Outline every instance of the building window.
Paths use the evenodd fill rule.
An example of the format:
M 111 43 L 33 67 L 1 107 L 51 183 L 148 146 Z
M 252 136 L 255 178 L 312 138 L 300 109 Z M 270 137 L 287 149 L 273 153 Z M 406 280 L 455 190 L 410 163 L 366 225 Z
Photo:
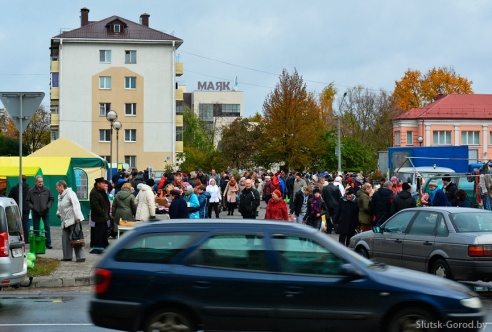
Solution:
M 101 117 L 105 117 L 107 113 L 108 112 L 109 112 L 111 107 L 111 103 L 99 103 L 99 116 Z
M 79 199 L 87 200 L 88 198 L 88 178 L 87 174 L 84 170 L 76 168 L 74 171 L 76 186 L 76 194 Z
M 119 24 L 114 24 L 113 29 L 115 33 L 117 33 L 121 32 L 121 25 Z
M 111 89 L 111 77 L 107 76 L 103 76 L 99 77 L 99 89 Z
M 181 126 L 177 126 L 176 129 L 176 141 L 183 141 L 183 127 Z
M 133 50 L 126 50 L 125 53 L 125 63 L 128 64 L 136 64 L 136 57 L 137 51 Z
M 99 142 L 110 142 L 111 138 L 111 133 L 110 129 L 100 129 L 99 132 Z
M 395 145 L 397 146 L 401 145 L 401 140 L 400 131 L 396 131 L 395 134 Z
M 433 131 L 433 144 L 436 145 L 451 145 L 451 131 Z
M 58 130 L 52 130 L 50 133 L 50 137 L 51 141 L 54 141 L 58 139 L 59 138 L 59 134 Z
M 136 77 L 125 77 L 125 89 L 136 89 Z
M 51 87 L 55 87 L 53 88 L 59 87 L 59 74 L 57 71 L 56 73 L 52 73 L 51 76 L 52 76 L 51 83 Z
M 479 145 L 480 143 L 479 131 L 463 131 L 461 134 L 461 144 L 464 145 Z
M 125 142 L 136 142 L 136 129 L 125 129 Z
M 214 110 L 214 104 L 199 104 L 199 119 L 202 121 L 209 122 L 213 122 Z
M 407 131 L 406 134 L 406 145 L 413 145 L 413 132 L 411 131 Z
M 99 51 L 100 59 L 100 63 L 111 63 L 111 51 L 109 50 L 101 50 Z
M 136 103 L 125 103 L 125 115 L 128 116 L 136 116 Z
M 123 157 L 125 158 L 125 163 L 129 165 L 130 168 L 135 167 L 136 167 L 136 156 L 127 156 Z
M 184 110 L 183 102 L 181 101 L 177 101 L 176 104 L 176 114 L 178 115 L 182 115 Z
M 110 166 L 111 164 L 111 156 L 107 156 L 101 155 L 100 157 L 104 159 Z

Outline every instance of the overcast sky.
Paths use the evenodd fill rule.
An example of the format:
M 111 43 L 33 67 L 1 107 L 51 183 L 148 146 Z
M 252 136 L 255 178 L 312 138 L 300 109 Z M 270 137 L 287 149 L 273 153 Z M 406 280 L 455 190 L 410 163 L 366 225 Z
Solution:
M 90 8 L 89 21 L 97 21 L 116 15 L 137 22 L 142 13 L 150 13 L 150 27 L 181 38 L 184 42 L 178 50 L 179 61 L 184 63 L 184 75 L 178 78 L 178 82 L 187 86 L 188 93 L 196 89 L 199 81 L 230 81 L 232 86 L 237 75 L 240 90 L 244 91 L 244 115 L 249 116 L 261 111 L 266 96 L 275 88 L 283 68 L 291 72 L 296 68 L 310 91 L 318 93 L 332 81 L 341 93 L 350 87 L 361 85 L 368 89 L 393 91 L 395 80 L 399 80 L 408 68 L 425 72 L 434 67 L 452 66 L 458 74 L 473 81 L 472 87 L 475 93 L 492 93 L 492 48 L 490 41 L 492 34 L 492 0 L 404 0 L 310 0 L 302 1 L 280 0 L 215 1 L 117 0 L 78 1 L 56 0 L 0 0 L 2 15 L 0 22 L 0 91 L 42 91 L 47 94 L 42 103 L 49 109 L 50 39 L 64 29 L 80 28 L 80 8 Z

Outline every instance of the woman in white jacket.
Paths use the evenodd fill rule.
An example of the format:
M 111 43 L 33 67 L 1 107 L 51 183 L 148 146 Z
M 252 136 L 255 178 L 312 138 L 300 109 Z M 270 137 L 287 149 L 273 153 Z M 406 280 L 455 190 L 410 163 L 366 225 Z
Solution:
M 60 261 L 72 261 L 73 251 L 75 251 L 76 262 L 84 262 L 86 257 L 83 247 L 72 248 L 71 243 L 71 237 L 75 224 L 81 222 L 84 218 L 78 198 L 71 188 L 67 188 L 66 181 L 61 180 L 56 183 L 56 188 L 59 194 L 58 197 L 58 205 L 57 216 L 61 219 L 62 233 L 62 245 L 63 257 Z
M 150 219 L 155 219 L 156 208 L 155 201 L 155 197 L 151 187 L 151 182 L 155 182 L 151 179 L 149 179 L 146 184 L 140 183 L 137 187 L 139 190 L 135 200 L 135 203 L 137 206 L 135 217 L 135 220 L 147 221 Z
M 208 214 L 208 218 L 211 218 L 212 212 L 212 208 L 214 211 L 217 219 L 218 217 L 219 219 L 219 215 L 220 211 L 219 208 L 219 204 L 221 200 L 221 194 L 220 189 L 216 184 L 216 183 L 215 179 L 211 178 L 209 182 L 209 184 L 206 188 L 206 190 L 211 196 L 209 200 Z

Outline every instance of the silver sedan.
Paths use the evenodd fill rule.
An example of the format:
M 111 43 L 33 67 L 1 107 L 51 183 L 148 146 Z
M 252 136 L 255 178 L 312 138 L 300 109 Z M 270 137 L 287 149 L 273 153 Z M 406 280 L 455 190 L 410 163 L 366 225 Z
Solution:
M 492 280 L 492 212 L 487 210 L 452 207 L 418 207 L 403 210 L 391 217 L 380 227 L 355 235 L 350 242 L 350 248 L 364 256 L 388 264 L 426 272 L 446 278 L 457 280 L 479 280 L 488 281 Z

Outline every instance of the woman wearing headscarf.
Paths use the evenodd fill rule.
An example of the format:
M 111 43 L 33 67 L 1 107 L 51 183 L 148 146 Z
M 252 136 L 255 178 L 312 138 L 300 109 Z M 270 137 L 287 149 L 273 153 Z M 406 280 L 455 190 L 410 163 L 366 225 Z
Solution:
M 323 200 L 321 196 L 321 191 L 318 186 L 313 189 L 313 196 L 309 199 L 307 207 L 307 211 L 304 217 L 303 222 L 307 225 L 312 227 L 318 230 L 321 230 L 322 219 L 322 215 L 328 210 L 326 204 Z
M 135 220 L 147 221 L 151 219 L 155 219 L 156 209 L 155 202 L 155 198 L 151 187 L 155 184 L 153 179 L 149 179 L 145 185 L 145 183 L 141 183 L 137 185 L 139 191 L 135 199 L 135 203 L 137 207 L 135 215 Z
M 225 202 L 227 202 L 228 216 L 231 215 L 231 217 L 234 213 L 235 207 L 236 209 L 237 201 L 236 196 L 239 190 L 238 183 L 237 185 L 235 176 L 231 176 L 225 190 L 224 197 Z
M 357 197 L 357 202 L 359 210 L 358 215 L 358 219 L 360 226 L 362 232 L 367 231 L 372 229 L 373 216 L 371 207 L 370 206 L 370 202 L 372 194 L 372 185 L 366 182 L 362 186 L 357 192 L 355 196 Z
M 188 209 L 189 217 L 191 219 L 199 219 L 200 217 L 199 212 L 200 204 L 197 196 L 194 192 L 193 186 L 189 185 L 184 193 L 184 200 L 186 201 Z
M 353 188 L 348 188 L 345 192 L 345 196 L 341 197 L 335 214 L 334 220 L 334 224 L 338 224 L 339 242 L 348 247 L 351 237 L 355 234 L 355 230 L 359 223 L 358 220 L 359 209 L 356 197 L 355 197 Z
M 437 181 L 433 180 L 432 179 L 429 183 L 429 191 L 428 200 L 427 197 L 422 196 L 421 201 L 422 205 L 435 206 L 451 206 L 445 194 L 442 189 L 440 189 L 437 185 Z
M 61 180 L 56 183 L 56 188 L 59 194 L 58 197 L 58 205 L 57 216 L 61 219 L 62 229 L 62 246 L 63 256 L 62 261 L 72 261 L 73 251 L 75 251 L 76 262 L 84 262 L 86 257 L 85 256 L 84 248 L 80 247 L 72 248 L 71 243 L 71 237 L 75 224 L 84 220 L 79 201 L 76 195 L 71 188 L 67 188 L 66 181 Z
M 289 215 L 286 203 L 282 198 L 282 193 L 278 190 L 274 190 L 271 198 L 268 203 L 266 210 L 265 219 L 274 220 L 281 220 L 290 221 Z
M 211 218 L 212 212 L 212 208 L 215 213 L 217 219 L 218 217 L 219 219 L 219 204 L 221 200 L 221 197 L 220 188 L 218 187 L 214 178 L 210 178 L 209 184 L 206 188 L 206 193 L 207 191 L 210 195 L 208 210 L 208 218 Z
M 112 209 L 112 213 L 114 217 L 115 223 L 115 232 L 117 232 L 117 226 L 120 220 L 131 221 L 135 221 L 135 215 L 137 207 L 135 201 L 135 197 L 131 192 L 132 187 L 130 183 L 124 183 L 121 188 L 116 195 L 113 202 Z

